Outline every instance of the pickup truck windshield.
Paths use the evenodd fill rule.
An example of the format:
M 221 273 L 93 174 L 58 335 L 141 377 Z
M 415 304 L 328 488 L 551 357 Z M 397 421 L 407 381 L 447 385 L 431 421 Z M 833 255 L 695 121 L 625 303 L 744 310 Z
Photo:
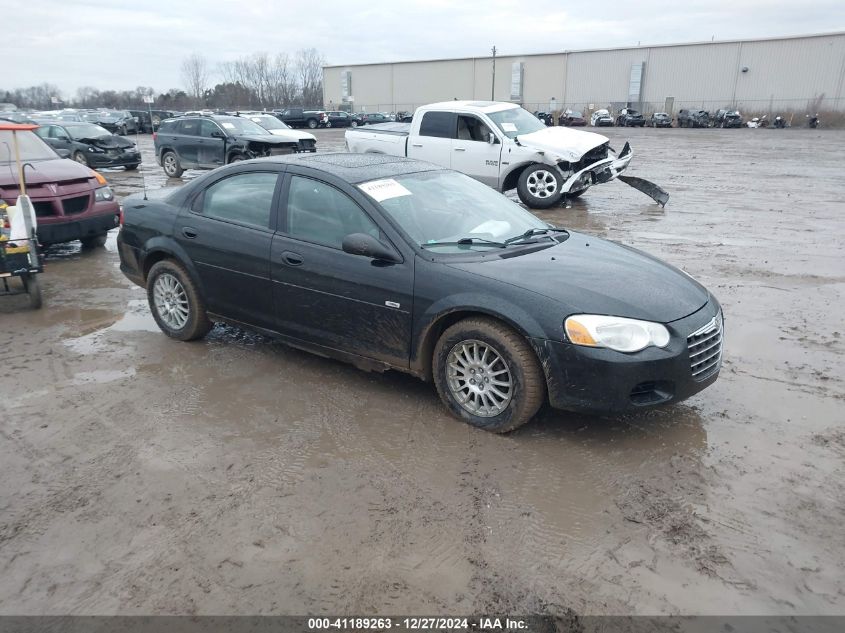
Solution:
M 491 113 L 487 115 L 497 126 L 504 134 L 510 138 L 514 138 L 520 135 L 528 134 L 542 130 L 546 127 L 541 121 L 527 111 L 522 108 L 513 108 Z
M 436 171 L 399 176 L 395 178 L 363 183 L 358 187 L 376 199 L 385 210 L 418 245 L 425 246 L 430 252 L 453 253 L 500 248 L 505 239 L 519 236 L 532 229 L 546 230 L 550 226 L 493 189 L 463 174 L 447 171 Z

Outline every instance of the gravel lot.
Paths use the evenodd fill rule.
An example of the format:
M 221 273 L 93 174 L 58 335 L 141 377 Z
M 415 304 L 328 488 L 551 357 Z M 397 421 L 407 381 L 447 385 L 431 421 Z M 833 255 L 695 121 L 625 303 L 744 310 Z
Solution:
M 609 130 L 616 149 L 629 137 L 636 154 L 629 173 L 660 183 L 673 197 L 664 210 L 620 181 L 593 188 L 580 201 L 538 215 L 562 225 L 639 247 L 687 270 L 715 293 L 726 312 L 726 346 L 723 373 L 714 386 L 685 403 L 636 416 L 594 419 L 545 409 L 536 421 L 505 437 L 467 427 L 447 415 L 432 386 L 397 373 L 373 374 L 294 350 L 248 332 L 219 326 L 202 343 L 176 343 L 158 332 L 141 291 L 120 274 L 113 233 L 105 249 L 82 253 L 77 243 L 50 249 L 44 276 L 45 309 L 25 310 L 25 298 L 0 298 L 0 322 L 4 336 L 0 370 L 0 614 L 299 614 L 312 613 L 399 614 L 540 613 L 845 614 L 845 382 L 845 247 L 842 130 Z M 148 136 L 139 138 L 146 157 L 140 172 L 104 171 L 121 196 L 140 190 L 142 174 L 149 188 L 180 185 L 164 179 Z M 343 149 L 343 130 L 317 131 L 320 150 Z

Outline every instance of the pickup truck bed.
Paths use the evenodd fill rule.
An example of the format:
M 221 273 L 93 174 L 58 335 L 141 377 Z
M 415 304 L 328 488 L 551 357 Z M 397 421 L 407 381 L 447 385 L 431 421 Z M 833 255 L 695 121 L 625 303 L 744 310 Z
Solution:
M 411 123 L 391 122 L 380 124 L 370 125 L 365 128 L 360 127 L 355 130 L 355 137 L 357 141 L 365 141 L 368 147 L 364 153 L 382 153 L 405 157 L 407 156 L 407 140 L 410 135 Z M 348 139 L 350 135 L 347 131 L 347 149 L 350 150 Z

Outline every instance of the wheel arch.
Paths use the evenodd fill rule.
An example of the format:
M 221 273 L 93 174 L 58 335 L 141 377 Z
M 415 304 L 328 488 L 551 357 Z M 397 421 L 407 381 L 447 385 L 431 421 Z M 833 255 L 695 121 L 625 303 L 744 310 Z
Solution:
M 147 244 L 140 262 L 141 271 L 145 285 L 150 270 L 157 262 L 168 259 L 173 260 L 185 269 L 203 296 L 205 295 L 204 288 L 197 270 L 190 258 L 181 246 L 170 238 L 159 237 L 153 239 Z
M 445 330 L 457 323 L 468 318 L 483 317 L 499 321 L 530 341 L 531 335 L 518 320 L 499 311 L 481 307 L 455 307 L 442 311 L 428 323 L 421 332 L 415 350 L 416 354 L 411 360 L 411 370 L 425 381 L 432 381 L 433 375 L 432 358 L 435 345 Z

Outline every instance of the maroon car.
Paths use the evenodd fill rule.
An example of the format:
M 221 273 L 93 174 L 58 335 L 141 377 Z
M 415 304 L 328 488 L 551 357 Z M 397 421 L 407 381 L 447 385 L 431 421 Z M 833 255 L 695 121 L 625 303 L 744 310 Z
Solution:
M 32 131 L 39 126 L 33 125 L 15 126 L 21 162 L 25 164 L 24 170 L 27 192 L 33 204 L 38 222 L 37 237 L 43 245 L 80 240 L 87 247 L 101 246 L 105 243 L 107 231 L 119 225 L 120 209 L 112 190 L 102 176 L 84 165 L 60 156 Z M 10 204 L 14 204 L 20 192 L 14 153 L 13 132 L 9 129 L 0 129 L 0 198 Z

